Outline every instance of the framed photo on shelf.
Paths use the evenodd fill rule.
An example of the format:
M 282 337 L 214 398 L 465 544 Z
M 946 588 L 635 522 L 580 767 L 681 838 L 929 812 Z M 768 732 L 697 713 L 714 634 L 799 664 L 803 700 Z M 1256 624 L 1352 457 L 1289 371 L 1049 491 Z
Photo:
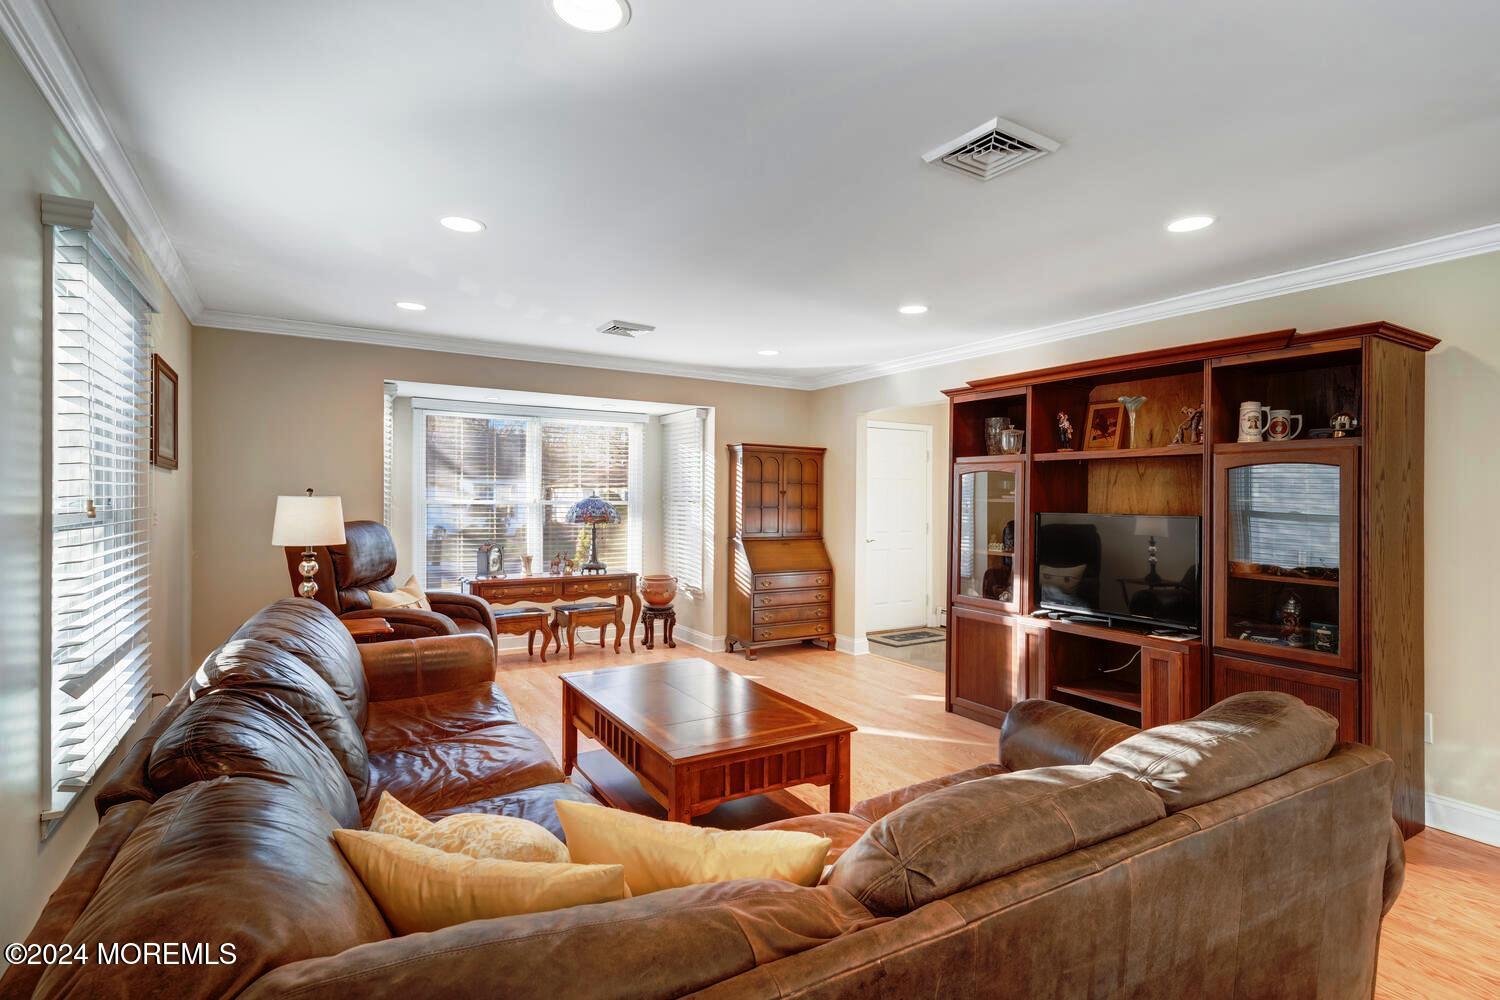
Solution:
M 1120 448 L 1124 423 L 1124 405 L 1118 402 L 1098 402 L 1089 404 L 1085 423 L 1084 450 L 1112 450 Z
M 153 354 L 151 368 L 151 419 L 150 460 L 153 465 L 166 469 L 177 469 L 179 464 L 178 439 L 178 395 L 179 381 L 177 373 L 157 354 Z

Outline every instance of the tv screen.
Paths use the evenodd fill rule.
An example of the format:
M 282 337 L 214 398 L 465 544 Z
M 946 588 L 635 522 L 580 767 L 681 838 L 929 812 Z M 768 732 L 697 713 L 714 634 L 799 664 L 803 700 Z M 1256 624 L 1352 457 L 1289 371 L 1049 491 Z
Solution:
M 1034 593 L 1040 608 L 1195 629 L 1200 625 L 1201 518 L 1188 516 L 1148 516 L 1050 513 L 1037 515 Z

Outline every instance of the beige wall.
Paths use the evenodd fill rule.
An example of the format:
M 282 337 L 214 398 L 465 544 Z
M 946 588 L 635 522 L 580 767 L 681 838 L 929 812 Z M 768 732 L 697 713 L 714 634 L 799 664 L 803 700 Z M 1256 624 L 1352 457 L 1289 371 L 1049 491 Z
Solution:
M 195 328 L 197 491 L 192 647 L 196 656 L 208 652 L 259 606 L 290 592 L 282 554 L 268 543 L 276 495 L 312 488 L 342 497 L 346 518 L 380 519 L 382 512 L 382 382 L 387 379 L 652 401 L 715 408 L 710 456 L 715 466 L 711 588 L 702 604 L 680 596 L 677 603 L 681 625 L 722 639 L 725 627 L 723 540 L 727 537 L 725 444 L 744 441 L 809 445 L 810 394 L 715 382 L 232 331 Z
M 13 599 L 0 603 L 0 803 L 0 941 L 20 941 L 96 825 L 92 796 L 83 797 L 46 841 L 40 839 L 40 760 L 46 741 L 40 715 L 41 584 L 42 483 L 41 422 L 44 407 L 43 304 L 43 233 L 39 220 L 39 195 L 48 193 L 93 200 L 123 235 L 123 221 L 6 42 L 0 42 L 0 281 L 0 396 L 7 404 L 3 429 L 4 480 L 0 498 L 0 584 Z M 176 471 L 151 470 L 154 523 L 151 552 L 152 658 L 156 690 L 173 691 L 186 676 L 190 598 L 188 573 L 192 467 L 190 401 L 193 389 L 189 323 L 158 281 L 156 295 L 163 311 L 151 323 L 156 347 L 181 376 L 181 467 Z M 142 254 L 136 260 L 156 280 Z
M 859 541 L 862 536 L 863 502 L 855 468 L 863 418 L 872 411 L 941 401 L 940 391 L 975 378 L 1164 346 L 1288 327 L 1313 330 L 1383 319 L 1426 332 L 1445 341 L 1428 356 L 1426 424 L 1426 706 L 1434 717 L 1434 743 L 1427 748 L 1428 791 L 1491 809 L 1500 809 L 1500 731 L 1492 720 L 1500 700 L 1500 676 L 1485 625 L 1500 602 L 1500 535 L 1489 527 L 1500 490 L 1500 459 L 1493 441 L 1500 424 L 1500 254 L 1489 254 L 1032 348 L 857 383 L 815 393 L 813 439 L 829 448 L 829 510 L 853 512 L 852 518 L 829 518 L 827 542 L 839 581 L 853 581 L 837 591 L 836 630 L 843 635 L 862 632 L 855 592 L 860 582 Z

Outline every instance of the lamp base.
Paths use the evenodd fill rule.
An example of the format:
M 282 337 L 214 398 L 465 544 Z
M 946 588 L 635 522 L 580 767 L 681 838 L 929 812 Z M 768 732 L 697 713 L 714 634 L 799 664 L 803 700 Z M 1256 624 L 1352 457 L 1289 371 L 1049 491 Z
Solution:
M 303 553 L 303 558 L 298 567 L 304 578 L 298 587 L 298 595 L 309 600 L 315 599 L 320 587 L 315 579 L 320 568 L 316 558 L 316 550 L 309 546 Z
M 581 573 L 603 574 L 606 570 L 606 565 L 598 559 L 597 550 L 597 524 L 591 524 L 589 559 L 579 567 Z

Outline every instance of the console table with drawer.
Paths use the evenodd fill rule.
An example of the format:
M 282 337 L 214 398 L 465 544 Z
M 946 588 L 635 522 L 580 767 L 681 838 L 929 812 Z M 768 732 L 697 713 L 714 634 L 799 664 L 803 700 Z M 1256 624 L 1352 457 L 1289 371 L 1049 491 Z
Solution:
M 833 606 L 834 574 L 822 540 L 823 449 L 786 446 L 745 444 L 730 446 L 732 534 L 730 542 L 727 650 L 743 647 L 749 660 L 755 658 L 758 647 L 809 641 L 834 649 Z
M 637 574 L 630 572 L 608 572 L 600 574 L 550 575 L 519 577 L 486 577 L 467 580 L 468 593 L 495 605 L 528 603 L 541 605 L 556 602 L 577 602 L 592 599 L 614 599 L 623 621 L 624 602 L 628 597 L 632 608 L 627 634 L 631 653 L 635 651 L 634 634 L 641 615 L 642 603 L 637 584 Z

